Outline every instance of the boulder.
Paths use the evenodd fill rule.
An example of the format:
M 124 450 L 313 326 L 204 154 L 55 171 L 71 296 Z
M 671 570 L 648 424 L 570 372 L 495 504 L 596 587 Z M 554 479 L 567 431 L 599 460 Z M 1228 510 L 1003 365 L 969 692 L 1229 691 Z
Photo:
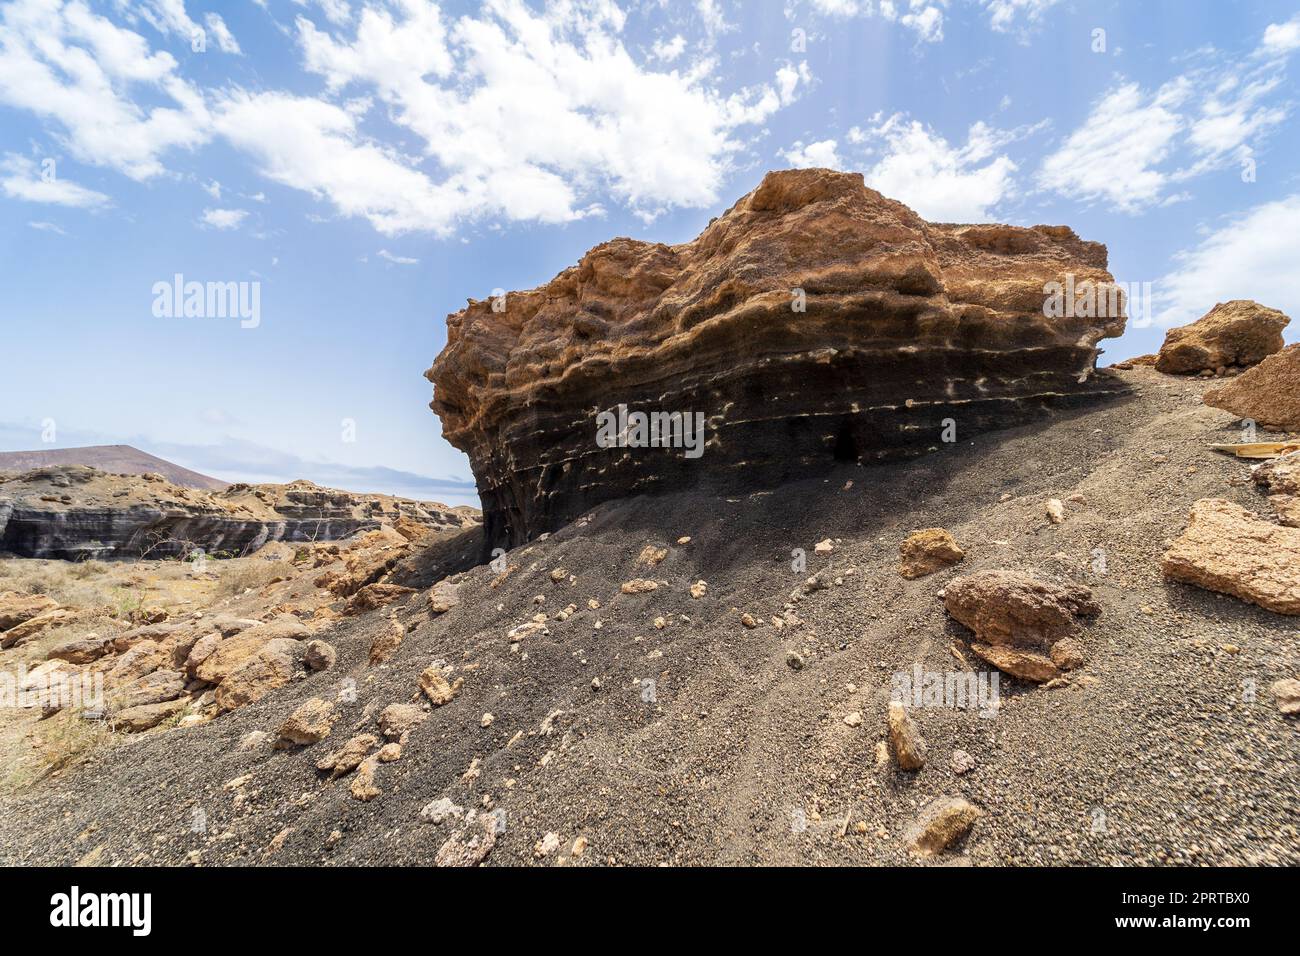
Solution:
M 1166 578 L 1237 597 L 1279 614 L 1300 615 L 1300 529 L 1276 525 L 1233 503 L 1220 499 L 1201 499 L 1193 505 L 1187 528 L 1163 556 L 1161 567 Z
M 359 734 L 349 739 L 340 749 L 329 754 L 319 760 L 316 765 L 320 771 L 329 771 L 331 780 L 345 775 L 358 767 L 369 753 L 380 744 L 379 738 L 372 734 Z
M 418 682 L 420 689 L 434 706 L 441 706 L 450 702 L 457 694 L 463 683 L 463 678 L 458 678 L 453 682 L 448 682 L 446 669 L 435 665 L 428 668 L 420 674 Z
M 977 656 L 999 670 L 1019 679 L 1037 683 L 1044 683 L 1061 676 L 1059 667 L 1051 658 L 1040 653 L 1009 645 L 991 645 L 973 641 L 970 645 L 971 651 Z
M 334 646 L 323 640 L 312 640 L 305 644 L 304 663 L 311 671 L 320 671 L 325 670 L 333 666 L 337 658 L 337 652 Z
M 318 742 L 328 736 L 337 717 L 332 704 L 320 698 L 311 698 L 298 707 L 280 726 L 275 744 L 276 749 L 286 749 L 293 746 L 306 746 Z
M 394 703 L 386 707 L 379 715 L 378 722 L 382 735 L 389 740 L 405 740 L 410 731 L 426 719 L 428 715 L 422 708 L 415 704 Z
M 1264 462 L 1254 469 L 1252 479 L 1270 495 L 1270 502 L 1282 524 L 1292 527 L 1300 527 L 1300 452 L 1295 452 Z
M 1282 331 L 1288 324 L 1289 318 L 1281 312 L 1250 300 L 1233 300 L 1217 304 L 1197 321 L 1187 326 L 1170 329 L 1157 356 L 1156 367 L 1158 371 L 1173 374 L 1195 374 L 1235 366 L 1242 367 L 1254 365 L 1284 347 Z
M 1292 678 L 1287 678 L 1275 682 L 1270 688 L 1274 695 L 1279 712 L 1288 716 L 1300 714 L 1300 680 Z
M 83 664 L 90 663 L 106 655 L 112 649 L 112 639 L 98 636 L 94 633 L 60 642 L 47 652 L 47 660 L 61 660 L 74 664 Z
M 447 580 L 439 582 L 430 589 L 429 596 L 430 611 L 434 614 L 443 614 L 460 604 L 459 587 Z
M 28 618 L 20 623 L 14 625 L 0 634 L 0 647 L 5 649 L 23 644 L 28 640 L 50 628 L 71 623 L 77 619 L 77 612 L 65 608 L 55 607 Z
M 599 245 L 542 287 L 475 302 L 447 319 L 447 344 L 428 372 L 445 440 L 468 453 L 483 503 L 486 545 L 513 547 L 589 512 L 594 504 L 635 494 L 704 486 L 723 494 L 821 474 L 836 461 L 868 463 L 920 455 L 939 443 L 947 419 L 957 419 L 965 436 L 1040 419 L 1045 409 L 1127 390 L 1120 378 L 1094 374 L 1098 340 L 1121 333 L 1126 323 L 1103 245 L 1082 240 L 1066 226 L 938 225 L 865 186 L 861 174 L 804 169 L 773 172 L 690 242 L 674 245 L 620 238 Z M 1098 293 L 1087 309 L 1063 300 L 1065 288 Z
M 123 687 L 115 689 L 112 696 L 115 706 L 125 709 L 157 704 L 177 699 L 184 694 L 185 682 L 183 675 L 178 672 L 169 670 L 157 670 Z
M 1222 386 L 1208 390 L 1202 398 L 1205 404 L 1228 411 L 1241 418 L 1253 420 L 1260 425 L 1293 432 L 1300 431 L 1300 342 L 1289 346 Z
M 0 596 L 0 632 L 4 632 L 19 624 L 57 607 L 57 603 L 46 595 L 7 593 Z
M 388 583 L 374 583 L 361 588 L 344 604 L 343 611 L 344 615 L 353 615 L 383 606 L 403 596 L 414 592 L 414 588 Z
M 924 576 L 962 561 L 966 555 L 951 534 L 943 528 L 929 528 L 911 533 L 899 546 L 900 555 L 899 572 L 904 578 L 913 579 Z
M 215 703 L 225 712 L 260 700 L 270 692 L 290 682 L 300 671 L 300 664 L 305 655 L 305 644 L 289 639 L 276 639 L 265 644 L 251 656 L 244 659 L 226 674 L 215 691 Z
M 184 710 L 189 703 L 188 699 L 183 698 L 132 707 L 115 712 L 109 720 L 114 729 L 129 733 L 135 733 L 150 729 Z
M 406 630 L 400 622 L 393 618 L 387 622 L 373 639 L 370 647 L 368 660 L 371 666 L 379 664 L 388 659 L 403 642 Z
M 1052 585 L 1020 572 L 996 570 L 981 572 L 952 580 L 944 589 L 945 608 L 952 617 L 972 630 L 980 643 L 992 645 L 1019 645 L 1046 651 L 1061 638 L 1073 635 L 1077 630 L 1077 618 L 1100 614 L 1100 607 L 1094 602 L 1090 588 L 1078 584 Z

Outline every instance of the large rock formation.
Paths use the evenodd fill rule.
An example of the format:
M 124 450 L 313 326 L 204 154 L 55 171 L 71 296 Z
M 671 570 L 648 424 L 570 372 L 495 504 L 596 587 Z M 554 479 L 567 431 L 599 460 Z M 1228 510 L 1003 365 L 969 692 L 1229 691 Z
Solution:
M 1282 331 L 1291 321 L 1284 313 L 1250 300 L 1232 300 L 1217 304 L 1197 321 L 1187 326 L 1169 329 L 1154 364 L 1159 371 L 1172 374 L 1194 374 L 1254 365 L 1284 347 Z
M 916 454 L 938 445 L 950 419 L 959 437 L 1028 421 L 1045 409 L 1120 390 L 1118 380 L 1094 374 L 1098 340 L 1121 333 L 1125 322 L 1102 245 L 1081 240 L 1068 227 L 934 224 L 864 186 L 861 175 L 812 169 L 772 173 L 692 241 L 674 246 L 622 238 L 603 243 L 543 287 L 475 302 L 448 318 L 448 344 L 428 372 L 445 439 L 468 453 L 482 499 L 488 541 L 518 544 L 612 497 L 690 486 L 755 487 L 819 472 L 834 461 L 867 463 Z M 637 413 L 665 415 L 658 424 L 676 427 L 677 447 L 649 447 Z M 1053 282 L 1078 296 L 1044 303 Z M 695 446 L 689 425 L 699 422 L 706 442 Z M 602 413 L 623 411 L 614 426 Z
M 23 557 L 64 559 L 185 556 L 198 547 L 209 553 L 245 554 L 271 541 L 330 541 L 403 521 L 442 530 L 455 530 L 473 525 L 478 519 L 474 509 L 324 488 L 304 480 L 282 485 L 235 484 L 215 493 L 176 486 L 157 475 L 111 475 L 86 466 L 68 465 L 42 468 L 17 475 L 0 474 L 0 552 Z
M 1203 399 L 1206 404 L 1229 411 L 1240 417 L 1252 419 L 1261 425 L 1279 428 L 1289 431 L 1300 431 L 1300 344 L 1294 344 L 1273 355 L 1227 384 L 1207 391 Z

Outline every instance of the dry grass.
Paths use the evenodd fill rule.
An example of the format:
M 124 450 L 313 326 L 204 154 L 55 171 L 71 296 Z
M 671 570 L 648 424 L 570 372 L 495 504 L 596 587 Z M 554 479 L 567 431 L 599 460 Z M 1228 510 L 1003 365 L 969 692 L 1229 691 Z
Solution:
M 245 558 L 223 562 L 217 587 L 217 594 L 224 596 L 239 596 L 249 589 L 257 590 L 279 579 L 283 579 L 287 573 L 282 563 L 262 560 L 258 558 Z

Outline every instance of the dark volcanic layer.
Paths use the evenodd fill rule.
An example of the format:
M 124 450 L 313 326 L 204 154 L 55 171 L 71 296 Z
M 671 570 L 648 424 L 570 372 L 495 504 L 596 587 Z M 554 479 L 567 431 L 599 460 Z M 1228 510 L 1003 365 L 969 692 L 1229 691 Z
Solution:
M 282 485 L 235 484 L 214 493 L 175 486 L 156 475 L 112 475 L 84 466 L 71 465 L 39 469 L 19 475 L 0 475 L 0 552 L 20 557 L 66 559 L 149 557 L 183 557 L 198 547 L 211 554 L 245 554 L 271 541 L 333 541 L 404 519 L 410 523 L 443 530 L 466 528 L 476 523 L 475 510 L 372 494 L 358 494 L 321 487 L 304 480 Z
M 834 462 L 876 462 L 918 454 L 940 443 L 949 418 L 959 438 L 1028 421 L 1048 409 L 1123 390 L 1116 378 L 1094 375 L 1098 340 L 1123 331 L 1124 317 L 1044 316 L 1045 284 L 1090 281 L 1107 291 L 1113 286 L 1104 245 L 1081 240 L 1066 226 L 936 225 L 864 186 L 862 176 L 815 169 L 772 173 L 693 241 L 675 247 L 620 238 L 596 247 L 544 287 L 479 303 L 448 317 L 448 344 L 428 372 L 445 439 L 468 453 L 482 498 L 487 542 L 515 545 L 560 525 L 599 502 L 632 494 L 696 487 L 719 490 L 768 486 L 823 471 Z M 632 411 L 704 414 L 707 440 L 702 457 L 688 458 L 680 448 L 599 446 L 596 415 L 622 404 Z M 795 309 L 799 289 L 807 310 Z

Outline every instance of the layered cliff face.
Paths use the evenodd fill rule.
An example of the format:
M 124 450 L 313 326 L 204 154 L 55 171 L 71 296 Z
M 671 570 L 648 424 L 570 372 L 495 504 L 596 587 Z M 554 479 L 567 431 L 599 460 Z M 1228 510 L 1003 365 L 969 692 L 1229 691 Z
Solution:
M 83 465 L 50 466 L 19 474 L 0 474 L 0 552 L 23 557 L 64 559 L 148 557 L 181 557 L 198 548 L 210 553 L 244 554 L 271 541 L 331 541 L 397 522 L 439 530 L 457 530 L 477 523 L 475 510 L 379 495 L 364 495 L 324 488 L 304 480 L 282 485 L 235 484 L 215 493 L 177 486 L 156 475 L 112 475 Z
M 768 486 L 824 469 L 831 461 L 870 463 L 924 452 L 947 440 L 1024 422 L 1050 407 L 1121 390 L 1115 378 L 1094 375 L 1098 340 L 1121 333 L 1125 322 L 1102 245 L 1081 240 L 1068 227 L 934 224 L 864 186 L 861 175 L 815 169 L 772 173 L 692 242 L 674 246 L 619 239 L 600 245 L 543 287 L 480 302 L 448 317 L 448 344 L 426 375 L 436 387 L 431 407 L 442 418 L 444 438 L 468 453 L 481 495 L 488 542 L 514 545 L 563 523 L 601 500 L 700 485 L 721 490 Z M 677 441 L 657 441 L 636 414 L 680 416 L 661 422 Z M 1044 306 L 1053 282 L 1070 298 Z

